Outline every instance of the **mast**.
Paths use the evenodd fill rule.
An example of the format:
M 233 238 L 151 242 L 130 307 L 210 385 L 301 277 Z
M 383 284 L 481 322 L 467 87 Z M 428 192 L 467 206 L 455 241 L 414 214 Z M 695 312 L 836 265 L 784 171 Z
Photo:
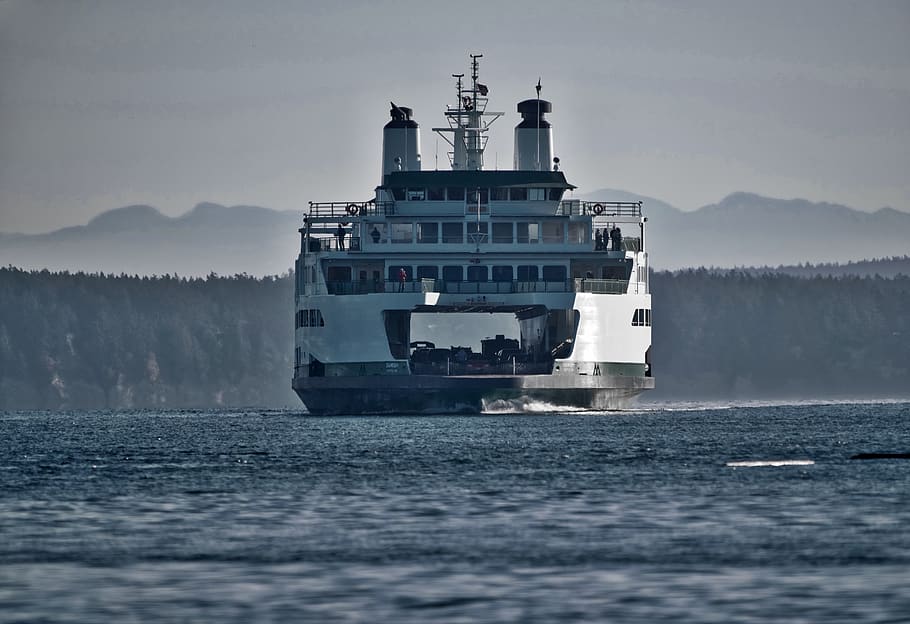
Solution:
M 536 170 L 540 172 L 540 125 L 538 122 L 536 134 Z M 540 95 L 542 87 L 540 76 L 538 82 L 535 88 L 537 95 L 537 112 L 538 120 L 540 117 Z
M 466 87 L 463 82 L 464 74 L 451 74 L 456 80 L 456 107 L 448 106 L 444 113 L 449 126 L 432 129 L 450 145 L 452 151 L 448 153 L 452 170 L 483 170 L 483 155 L 488 137 L 486 133 L 493 122 L 504 114 L 503 112 L 486 112 L 488 87 L 479 82 L 479 60 L 483 54 L 471 54 L 471 84 Z

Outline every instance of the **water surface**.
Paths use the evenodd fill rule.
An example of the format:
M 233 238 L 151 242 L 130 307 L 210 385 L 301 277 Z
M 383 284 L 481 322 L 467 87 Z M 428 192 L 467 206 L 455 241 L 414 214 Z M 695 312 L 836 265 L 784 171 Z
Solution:
M 864 403 L 662 408 L 610 414 L 554 413 L 444 417 L 319 418 L 288 411 L 157 411 L 0 414 L 0 620 L 13 622 L 202 621 L 233 622 L 307 620 L 324 622 L 689 621 L 888 622 L 910 617 L 910 460 L 851 461 L 856 452 L 910 452 L 910 403 Z

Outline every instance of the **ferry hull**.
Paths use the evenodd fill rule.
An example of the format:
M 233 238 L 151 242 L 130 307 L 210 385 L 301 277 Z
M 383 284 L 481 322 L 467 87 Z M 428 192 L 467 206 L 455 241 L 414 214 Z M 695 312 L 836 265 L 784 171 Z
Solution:
M 624 409 L 640 392 L 655 387 L 651 377 L 594 377 L 584 378 L 548 375 L 527 375 L 523 376 L 460 376 L 342 377 L 298 378 L 294 383 L 295 390 L 311 414 L 322 415 L 365 414 L 415 414 L 478 413 L 488 409 L 523 412 L 533 403 L 544 403 L 556 410 L 563 408 L 599 411 Z

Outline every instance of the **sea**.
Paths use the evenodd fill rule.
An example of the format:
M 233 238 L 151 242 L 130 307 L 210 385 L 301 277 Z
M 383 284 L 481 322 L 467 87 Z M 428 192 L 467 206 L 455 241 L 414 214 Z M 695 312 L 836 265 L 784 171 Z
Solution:
M 522 414 L 497 404 L 483 414 L 427 417 L 314 417 L 295 410 L 163 410 L 0 413 L 0 621 L 5 622 L 745 622 L 910 622 L 910 458 L 851 459 L 861 453 L 910 453 L 910 402 L 810 402 L 725 404 L 643 404 L 633 410 L 603 413 L 569 412 L 548 405 L 524 405 Z

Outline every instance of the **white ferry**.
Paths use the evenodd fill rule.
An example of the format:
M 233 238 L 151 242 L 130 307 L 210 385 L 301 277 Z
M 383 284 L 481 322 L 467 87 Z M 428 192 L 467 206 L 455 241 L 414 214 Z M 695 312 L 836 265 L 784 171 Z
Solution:
M 546 117 L 553 107 L 539 96 L 517 103 L 521 119 L 514 131 L 514 169 L 484 170 L 484 150 L 490 125 L 505 113 L 487 111 L 489 87 L 478 81 L 479 55 L 472 55 L 470 79 L 455 73 L 456 99 L 444 112 L 447 126 L 432 129 L 447 142 L 450 170 L 422 170 L 419 127 L 410 108 L 393 104 L 383 134 L 381 183 L 370 201 L 311 202 L 301 230 L 301 250 L 296 263 L 295 369 L 293 387 L 311 414 L 428 413 L 481 410 L 496 400 L 511 406 L 538 400 L 552 405 L 597 410 L 623 409 L 634 396 L 654 386 L 650 364 L 651 310 L 645 228 L 640 202 L 582 201 L 565 197 L 575 187 L 568 183 L 553 152 L 552 128 Z M 440 322 L 481 332 L 479 344 L 439 344 L 412 336 L 412 320 L 431 313 Z M 484 322 L 505 314 L 514 316 L 515 334 L 483 335 Z

